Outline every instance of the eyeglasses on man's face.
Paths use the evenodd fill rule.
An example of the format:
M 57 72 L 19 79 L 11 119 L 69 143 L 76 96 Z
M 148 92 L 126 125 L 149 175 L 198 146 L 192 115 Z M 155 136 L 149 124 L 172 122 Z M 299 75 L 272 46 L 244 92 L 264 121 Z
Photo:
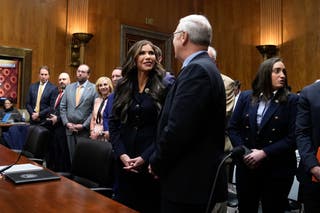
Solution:
M 176 34 L 184 32 L 183 30 L 178 30 L 180 31 L 173 32 L 171 38 L 172 40 Z

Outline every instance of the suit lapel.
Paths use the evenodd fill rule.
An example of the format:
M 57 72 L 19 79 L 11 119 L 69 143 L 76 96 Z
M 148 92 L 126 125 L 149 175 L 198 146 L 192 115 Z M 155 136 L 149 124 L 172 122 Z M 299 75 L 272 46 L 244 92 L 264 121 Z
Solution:
M 88 94 L 90 93 L 87 91 L 89 88 L 88 86 L 87 88 L 87 85 L 83 87 L 83 89 L 79 102 L 79 106 L 81 104 L 87 95 Z
M 72 89 L 72 93 L 71 93 L 73 96 L 72 101 L 73 99 L 73 105 L 76 107 L 74 108 L 78 107 L 76 105 L 76 95 L 77 85 L 79 84 L 75 83 L 74 84 Z
M 252 108 L 253 109 L 249 111 L 249 118 L 250 124 L 252 135 L 255 135 L 257 131 L 257 115 L 258 105 L 259 107 L 258 103 L 255 103 Z
M 45 86 L 42 93 L 42 97 L 44 97 L 47 91 L 49 86 L 49 82 L 48 81 L 45 85 Z
M 276 99 L 272 99 L 270 105 L 262 119 L 260 126 L 260 129 L 262 129 L 271 118 L 272 116 L 275 112 L 279 106 L 279 101 Z

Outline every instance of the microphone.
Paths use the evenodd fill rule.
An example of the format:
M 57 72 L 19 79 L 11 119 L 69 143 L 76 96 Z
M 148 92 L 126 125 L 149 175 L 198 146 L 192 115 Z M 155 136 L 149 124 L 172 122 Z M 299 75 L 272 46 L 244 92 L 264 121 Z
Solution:
M 243 145 L 238 146 L 234 147 L 230 154 L 231 154 L 230 157 L 234 159 L 234 158 L 238 158 L 241 157 L 247 153 L 248 153 L 248 151 L 249 149 Z
M 233 148 L 233 150 L 222 159 L 217 169 L 217 171 L 215 175 L 213 184 L 212 186 L 210 195 L 206 210 L 206 213 L 210 213 L 210 207 L 213 196 L 213 195 L 218 177 L 222 166 L 227 159 L 231 157 L 232 158 L 234 159 L 242 157 L 242 156 L 247 154 L 251 152 L 253 152 L 243 145 L 241 145 Z
M 0 174 L 9 169 L 16 164 L 17 164 L 20 159 L 22 154 L 22 149 L 21 151 L 18 156 L 18 157 L 15 162 L 7 166 L 0 170 Z

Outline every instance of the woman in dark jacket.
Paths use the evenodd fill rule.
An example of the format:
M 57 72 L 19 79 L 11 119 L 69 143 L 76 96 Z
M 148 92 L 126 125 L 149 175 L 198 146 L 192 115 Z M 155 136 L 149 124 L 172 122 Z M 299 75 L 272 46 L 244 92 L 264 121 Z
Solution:
M 140 212 L 155 212 L 159 211 L 160 199 L 159 183 L 148 172 L 149 157 L 153 151 L 153 144 L 155 140 L 157 121 L 165 96 L 167 83 L 164 81 L 165 71 L 157 59 L 155 53 L 155 47 L 150 41 L 142 40 L 135 43 L 128 52 L 127 57 L 123 65 L 122 73 L 123 77 L 118 83 L 115 92 L 112 114 L 109 118 L 109 124 L 110 138 L 116 157 L 116 176 L 115 199 L 120 202 Z
M 15 108 L 14 107 L 14 103 L 12 98 L 6 98 L 4 102 L 4 106 L 2 110 L 0 110 L 0 119 L 2 120 L 5 116 L 7 114 L 9 115 L 8 120 L 14 122 L 21 122 L 22 120 L 22 116 L 19 111 Z
M 295 143 L 295 124 L 298 96 L 289 92 L 287 88 L 287 75 L 284 64 L 280 58 L 271 58 L 266 60 L 261 64 L 257 74 L 252 84 L 252 91 L 246 91 L 241 93 L 234 112 L 230 120 L 228 130 L 230 138 L 234 147 L 243 145 L 249 148 L 252 152 L 242 157 L 237 164 L 236 177 L 236 183 L 239 202 L 239 210 L 243 213 L 251 213 L 258 212 L 259 203 L 261 200 L 262 208 L 264 213 L 277 213 L 284 212 L 288 202 L 287 198 L 292 184 L 296 168 Z

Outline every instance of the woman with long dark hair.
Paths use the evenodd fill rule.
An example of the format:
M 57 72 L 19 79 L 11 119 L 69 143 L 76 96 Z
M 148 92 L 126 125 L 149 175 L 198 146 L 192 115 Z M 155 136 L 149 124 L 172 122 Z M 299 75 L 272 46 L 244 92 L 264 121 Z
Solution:
M 159 211 L 160 199 L 159 183 L 148 172 L 149 157 L 153 151 L 158 117 L 166 94 L 168 84 L 164 81 L 165 71 L 157 59 L 155 53 L 155 48 L 154 44 L 146 40 L 142 40 L 135 43 L 128 52 L 127 57 L 122 67 L 122 72 L 123 78 L 119 81 L 115 90 L 115 94 L 112 111 L 112 114 L 109 119 L 109 126 L 110 138 L 116 157 L 116 172 L 115 199 L 120 202 L 140 212 L 155 212 Z
M 241 93 L 229 124 L 228 130 L 230 138 L 234 147 L 243 145 L 249 148 L 251 153 L 247 153 L 237 162 L 236 179 L 237 192 L 239 201 L 239 210 L 243 213 L 253 213 L 258 212 L 259 202 L 261 202 L 264 213 L 277 213 L 284 212 L 287 206 L 288 202 L 287 198 L 292 184 L 296 168 L 295 143 L 295 124 L 298 96 L 289 92 L 287 85 L 287 75 L 284 63 L 280 58 L 275 57 L 266 60 L 261 64 L 252 85 L 252 90 Z

